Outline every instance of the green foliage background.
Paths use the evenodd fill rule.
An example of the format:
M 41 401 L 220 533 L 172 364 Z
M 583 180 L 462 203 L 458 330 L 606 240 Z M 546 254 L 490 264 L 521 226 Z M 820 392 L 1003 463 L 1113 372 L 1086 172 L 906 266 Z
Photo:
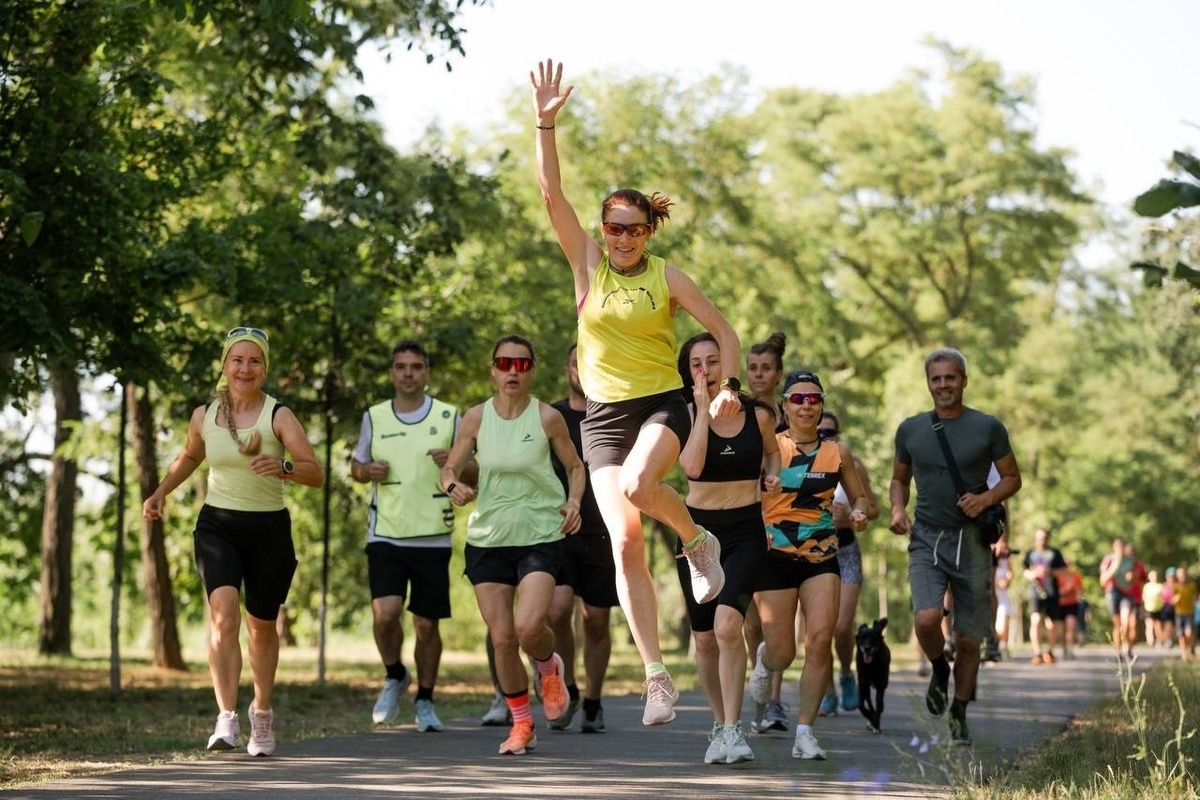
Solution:
M 440 3 L 419 12 L 393 4 L 332 4 L 324 17 L 308 4 L 160 3 L 100 3 L 122 36 L 100 48 L 70 76 L 42 75 L 92 94 L 106 87 L 116 100 L 97 114 L 89 153 L 132 153 L 97 166 L 86 197 L 42 191 L 15 171 L 0 170 L 0 234 L 1 275 L 0 292 L 14 321 L 0 345 L 4 397 L 15 425 L 0 438 L 0 521 L 11 534 L 0 545 L 0 594 L 12 611 L 0 625 L 2 639 L 28 646 L 35 638 L 44 453 L 32 453 L 25 438 L 50 365 L 65 360 L 103 387 L 115 376 L 148 387 L 155 404 L 162 469 L 179 450 L 189 410 L 210 397 L 222 331 L 235 324 L 260 324 L 273 334 L 269 391 L 297 410 L 320 454 L 330 451 L 328 624 L 370 637 L 364 558 L 365 496 L 346 471 L 364 408 L 389 394 L 386 357 L 396 339 L 417 337 L 433 354 L 431 393 L 464 409 L 488 396 L 487 359 L 494 339 L 516 331 L 534 340 L 541 359 L 534 392 L 547 401 L 563 396 L 562 359 L 575 331 L 572 289 L 535 185 L 528 87 L 518 75 L 504 115 L 460 130 L 433 130 L 405 152 L 387 145 L 369 99 L 355 94 L 352 34 L 402 40 L 437 30 L 450 50 L 459 43 Z M 753 95 L 745 72 L 728 66 L 689 84 L 670 74 L 573 75 L 577 89 L 558 124 L 566 188 L 586 226 L 597 227 L 600 199 L 619 186 L 667 192 L 677 203 L 650 247 L 693 276 L 750 345 L 778 329 L 788 336 L 787 366 L 816 368 L 885 509 L 863 539 L 868 580 L 860 615 L 875 617 L 882 580 L 894 636 L 908 631 L 905 542 L 885 531 L 893 430 L 902 419 L 929 407 L 920 364 L 927 350 L 947 343 L 964 349 L 971 363 L 967 402 L 1007 422 L 1026 481 L 1012 505 L 1015 547 L 1027 547 L 1035 526 L 1051 525 L 1058 544 L 1091 582 L 1112 535 L 1132 536 L 1151 564 L 1193 563 L 1199 544 L 1197 325 L 1194 292 L 1176 281 L 1149 293 L 1127 272 L 1120 242 L 1108 266 L 1083 268 L 1073 255 L 1086 243 L 1119 238 L 1121 230 L 1081 188 L 1064 150 L 1037 144 L 1035 84 L 969 51 L 930 41 L 943 60 L 940 71 L 907 73 L 878 93 L 840 96 L 796 86 Z M 75 610 L 79 643 L 102 643 L 115 537 L 113 503 L 89 497 L 75 524 Z M 301 566 L 289 603 L 298 635 L 316 637 L 325 521 L 322 492 L 289 487 Z M 168 555 L 180 619 L 198 624 L 204 609 L 191 556 L 190 529 L 202 495 L 201 473 L 170 500 Z M 85 471 L 112 485 L 117 449 L 116 402 L 108 396 L 69 445 Z M 483 639 L 469 587 L 455 566 L 455 623 L 447 628 L 447 646 L 473 648 Z M 27 120 L 0 101 L 13 163 L 47 164 Z M 147 637 L 134 546 L 125 577 L 125 639 L 137 645 Z M 109 252 L 73 249 L 61 221 L 73 215 L 106 232 Z M 649 531 L 668 621 L 679 611 L 670 560 Z M 35 21 L 55 8 L 43 2 L 14 24 L 18 46 L 43 47 Z M 129 58 L 140 81 L 112 82 L 104 56 Z M 680 340 L 698 330 L 686 316 L 676 324 Z M 385 34 L 388 16 L 407 21 L 401 33 Z M 140 522 L 127 516 L 130 543 Z

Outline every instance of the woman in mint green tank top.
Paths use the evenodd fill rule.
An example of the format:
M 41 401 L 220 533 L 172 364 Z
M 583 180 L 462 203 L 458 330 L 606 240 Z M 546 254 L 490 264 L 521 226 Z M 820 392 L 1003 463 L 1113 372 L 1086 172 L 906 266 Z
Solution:
M 563 417 L 556 409 L 530 395 L 535 361 L 533 345 L 523 337 L 512 335 L 501 338 L 494 347 L 491 374 L 497 394 L 465 413 L 441 476 L 443 489 L 457 506 L 476 501 L 469 518 L 465 555 L 467 575 L 474 587 L 477 603 L 494 646 L 496 675 L 514 721 L 511 732 L 498 751 L 502 754 L 522 754 L 537 747 L 537 739 L 529 702 L 528 679 L 520 651 L 534 659 L 541 677 L 543 709 L 548 723 L 562 716 L 569 704 L 562 660 L 555 651 L 554 637 L 548 618 L 559 566 L 559 546 L 564 536 L 578 532 L 581 522 L 579 510 L 585 484 L 585 473 Z M 473 452 L 479 469 L 478 490 L 458 481 Z M 552 450 L 567 470 L 569 489 L 566 496 L 550 462 Z

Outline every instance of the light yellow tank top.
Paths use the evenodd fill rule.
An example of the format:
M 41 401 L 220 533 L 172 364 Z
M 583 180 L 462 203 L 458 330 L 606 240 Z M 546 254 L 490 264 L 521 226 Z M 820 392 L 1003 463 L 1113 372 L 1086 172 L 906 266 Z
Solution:
M 209 469 L 206 504 L 218 508 L 241 511 L 277 511 L 284 508 L 284 481 L 273 475 L 264 477 L 256 474 L 249 467 L 252 456 L 242 455 L 227 429 L 216 425 L 217 415 L 221 405 L 219 399 L 208 404 L 202 432 Z M 285 452 L 272 427 L 273 413 L 278 401 L 268 395 L 253 429 L 238 429 L 239 437 L 245 442 L 252 430 L 258 430 L 262 439 L 261 452 L 281 460 Z
M 581 384 L 587 397 L 595 401 L 609 403 L 639 398 L 682 388 L 676 365 L 676 340 L 664 259 L 647 254 L 647 269 L 635 277 L 624 277 L 611 270 L 607 253 L 596 269 L 579 314 L 578 325 L 578 359 Z

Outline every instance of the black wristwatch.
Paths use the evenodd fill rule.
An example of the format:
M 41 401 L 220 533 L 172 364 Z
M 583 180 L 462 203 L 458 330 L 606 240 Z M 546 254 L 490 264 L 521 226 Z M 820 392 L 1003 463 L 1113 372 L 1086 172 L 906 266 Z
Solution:
M 292 461 L 285 458 L 281 460 L 280 470 L 282 475 L 287 476 L 294 474 L 294 465 Z
M 720 389 L 728 388 L 736 392 L 740 392 L 742 387 L 739 379 L 735 377 L 727 377 L 720 382 Z

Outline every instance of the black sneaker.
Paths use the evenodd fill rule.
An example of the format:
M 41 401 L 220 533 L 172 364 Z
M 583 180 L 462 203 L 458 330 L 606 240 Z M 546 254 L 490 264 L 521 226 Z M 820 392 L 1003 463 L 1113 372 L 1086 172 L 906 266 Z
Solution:
M 950 739 L 952 745 L 961 746 L 970 746 L 972 743 L 966 719 L 966 704 L 956 702 L 950 707 L 949 721 Z
M 946 710 L 948 699 L 949 669 L 941 678 L 936 667 L 931 676 L 925 697 L 926 707 L 930 714 L 935 717 L 940 717 Z

